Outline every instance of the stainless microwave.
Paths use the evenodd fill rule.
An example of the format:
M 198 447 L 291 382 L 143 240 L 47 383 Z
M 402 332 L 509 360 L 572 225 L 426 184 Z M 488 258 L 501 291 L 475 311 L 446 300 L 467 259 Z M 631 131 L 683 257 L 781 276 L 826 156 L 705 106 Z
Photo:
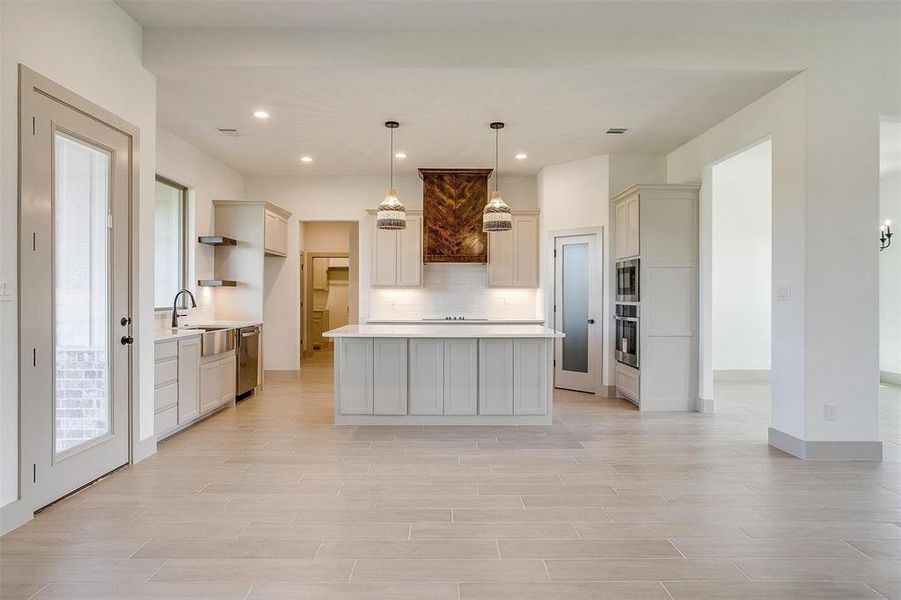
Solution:
M 640 302 L 639 277 L 639 259 L 630 259 L 628 260 L 620 261 L 616 263 L 616 302 Z

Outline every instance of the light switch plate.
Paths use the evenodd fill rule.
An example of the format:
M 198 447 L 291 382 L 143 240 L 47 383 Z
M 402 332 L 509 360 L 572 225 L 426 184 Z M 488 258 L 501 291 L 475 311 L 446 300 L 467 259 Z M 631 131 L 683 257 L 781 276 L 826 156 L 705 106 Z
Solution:
M 14 284 L 8 279 L 4 278 L 0 280 L 0 302 L 12 302 L 15 298 L 15 291 Z

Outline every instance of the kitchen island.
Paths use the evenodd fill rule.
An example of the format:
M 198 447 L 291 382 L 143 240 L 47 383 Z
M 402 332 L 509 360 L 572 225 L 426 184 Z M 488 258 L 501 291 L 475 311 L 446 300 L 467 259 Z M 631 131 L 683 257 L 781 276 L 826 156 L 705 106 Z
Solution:
M 349 325 L 327 332 L 323 336 L 335 339 L 335 424 L 360 425 L 545 425 L 553 422 L 553 340 L 564 334 L 540 325 L 465 324 L 452 326 L 420 324 L 377 325 Z

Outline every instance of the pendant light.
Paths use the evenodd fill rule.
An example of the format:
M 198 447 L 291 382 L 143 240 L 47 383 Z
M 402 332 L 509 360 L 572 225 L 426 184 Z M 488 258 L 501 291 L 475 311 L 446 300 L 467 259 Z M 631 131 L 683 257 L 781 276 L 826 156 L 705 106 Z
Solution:
M 495 180 L 495 190 L 491 193 L 491 197 L 483 211 L 483 232 L 493 232 L 510 231 L 512 228 L 512 216 L 510 207 L 504 202 L 498 189 L 498 157 L 499 131 L 506 125 L 502 122 L 492 122 L 489 127 L 495 131 L 496 145 L 495 168 L 494 172 Z
M 393 138 L 394 130 L 399 127 L 399 123 L 395 121 L 387 121 L 384 126 L 389 129 L 390 135 L 390 165 L 389 186 L 385 198 L 379 206 L 377 212 L 376 225 L 377 229 L 390 230 L 400 230 L 406 228 L 406 213 L 405 208 L 397 197 L 397 192 L 393 185 L 393 164 L 394 160 L 393 143 Z

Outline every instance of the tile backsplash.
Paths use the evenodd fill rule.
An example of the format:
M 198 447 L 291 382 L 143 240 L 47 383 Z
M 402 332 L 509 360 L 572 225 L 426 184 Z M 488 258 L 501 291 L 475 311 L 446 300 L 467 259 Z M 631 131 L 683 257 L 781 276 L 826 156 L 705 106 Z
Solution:
M 447 316 L 461 316 L 469 318 L 508 319 L 536 319 L 538 310 L 538 290 L 533 288 L 489 288 L 487 284 L 487 264 L 437 264 L 433 263 L 424 265 L 422 288 L 371 288 L 369 302 L 369 319 L 402 319 L 441 318 Z

